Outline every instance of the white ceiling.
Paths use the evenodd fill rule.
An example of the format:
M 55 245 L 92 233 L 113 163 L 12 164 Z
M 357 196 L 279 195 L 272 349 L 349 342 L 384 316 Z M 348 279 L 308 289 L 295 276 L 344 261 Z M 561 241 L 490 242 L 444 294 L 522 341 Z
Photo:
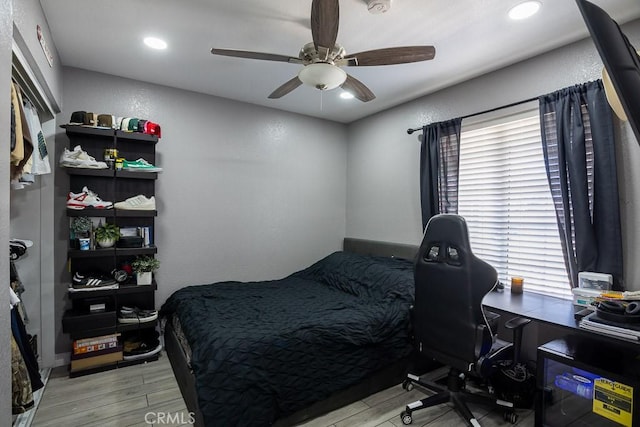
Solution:
M 266 98 L 273 90 L 296 75 L 302 65 L 210 55 L 211 47 L 266 52 L 297 57 L 300 48 L 311 40 L 309 19 L 312 0 L 108 0 L 40 0 L 63 65 L 86 69 L 208 94 L 347 123 L 462 81 L 531 57 L 586 37 L 587 31 L 574 0 L 543 0 L 542 10 L 530 20 L 513 22 L 507 18 L 508 8 L 522 0 L 393 0 L 391 9 L 387 13 L 376 15 L 368 13 L 366 0 L 341 0 L 338 41 L 349 54 L 372 49 L 410 45 L 432 45 L 436 47 L 436 59 L 418 63 L 369 67 L 345 67 L 346 71 L 369 87 L 378 97 L 369 103 L 340 99 L 340 89 L 323 92 L 304 85 L 280 99 L 273 100 Z M 640 0 L 592 0 L 621 24 L 640 17 Z M 169 46 L 165 51 L 152 51 L 143 45 L 142 38 L 149 35 L 165 38 Z

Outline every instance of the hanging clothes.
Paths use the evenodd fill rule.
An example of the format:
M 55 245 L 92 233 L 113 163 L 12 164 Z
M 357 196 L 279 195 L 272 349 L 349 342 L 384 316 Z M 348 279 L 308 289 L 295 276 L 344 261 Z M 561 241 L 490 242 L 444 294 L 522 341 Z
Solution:
M 34 175 L 42 175 L 51 173 L 51 170 L 46 141 L 42 129 L 41 123 L 36 109 L 29 100 L 24 99 L 24 109 L 26 121 L 34 144 L 34 150 L 31 159 L 31 166 L 24 169 L 24 172 L 28 172 Z
M 12 334 L 17 344 L 26 366 L 31 385 L 32 391 L 36 391 L 44 386 L 39 371 L 38 363 L 35 355 L 30 345 L 28 336 L 22 319 L 16 308 L 11 308 L 11 322 Z
M 12 139 L 13 139 L 10 157 L 11 165 L 16 166 L 24 159 L 24 143 L 22 131 L 22 117 L 20 114 L 20 103 L 15 83 L 12 80 L 11 85 L 11 101 L 14 123 Z
M 26 365 L 16 341 L 11 335 L 11 346 L 12 386 L 12 414 L 18 414 L 23 413 L 30 409 L 34 406 L 33 393 L 28 371 Z
M 33 151 L 33 147 L 31 135 L 25 116 L 22 97 L 22 93 L 20 87 L 12 82 L 12 95 L 14 90 L 15 90 L 18 103 L 18 107 L 16 111 L 16 123 L 19 116 L 22 135 L 22 158 L 16 162 L 14 161 L 11 162 L 11 179 L 18 179 L 22 174 L 26 165 L 30 161 Z M 20 144 L 20 140 L 16 140 L 16 152 Z M 13 101 L 13 95 L 12 97 L 12 103 Z

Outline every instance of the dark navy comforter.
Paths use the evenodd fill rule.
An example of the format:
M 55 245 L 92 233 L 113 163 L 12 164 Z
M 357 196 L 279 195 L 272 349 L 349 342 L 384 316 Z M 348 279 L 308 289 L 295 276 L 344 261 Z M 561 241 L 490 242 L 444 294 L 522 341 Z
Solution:
M 208 426 L 267 425 L 312 403 L 326 398 L 332 393 L 359 382 L 374 372 L 409 354 L 412 350 L 409 338 L 409 309 L 414 296 L 413 264 L 406 260 L 365 256 L 344 252 L 336 252 L 305 269 L 280 280 L 247 283 L 229 282 L 187 287 L 176 291 L 161 308 L 161 316 L 177 315 L 192 350 L 192 366 L 195 376 L 199 405 Z

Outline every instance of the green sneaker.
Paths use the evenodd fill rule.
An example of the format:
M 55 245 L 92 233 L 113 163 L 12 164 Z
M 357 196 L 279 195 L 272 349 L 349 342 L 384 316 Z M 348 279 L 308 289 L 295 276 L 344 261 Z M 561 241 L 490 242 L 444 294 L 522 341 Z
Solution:
M 138 159 L 134 161 L 123 160 L 123 169 L 130 171 L 153 172 L 161 172 L 163 168 L 157 167 L 142 158 Z

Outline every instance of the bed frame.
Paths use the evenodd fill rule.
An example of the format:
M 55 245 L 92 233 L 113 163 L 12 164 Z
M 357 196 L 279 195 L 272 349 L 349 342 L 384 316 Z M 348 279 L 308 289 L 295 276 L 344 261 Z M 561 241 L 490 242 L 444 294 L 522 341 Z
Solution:
M 320 401 L 275 422 L 274 427 L 292 426 L 362 399 L 374 393 L 401 383 L 406 377 L 406 372 L 426 372 L 439 366 L 433 362 L 426 361 L 422 358 L 413 355 L 375 373 L 362 382 L 348 388 L 335 393 L 327 399 Z M 175 332 L 170 322 L 165 322 L 165 330 L 164 334 L 165 348 L 182 395 L 189 411 L 195 415 L 195 427 L 205 427 L 203 416 L 199 409 L 194 376 L 190 369 L 188 361 L 182 349 Z M 343 250 L 361 254 L 412 259 L 417 255 L 418 246 L 350 238 L 345 238 L 343 244 Z

